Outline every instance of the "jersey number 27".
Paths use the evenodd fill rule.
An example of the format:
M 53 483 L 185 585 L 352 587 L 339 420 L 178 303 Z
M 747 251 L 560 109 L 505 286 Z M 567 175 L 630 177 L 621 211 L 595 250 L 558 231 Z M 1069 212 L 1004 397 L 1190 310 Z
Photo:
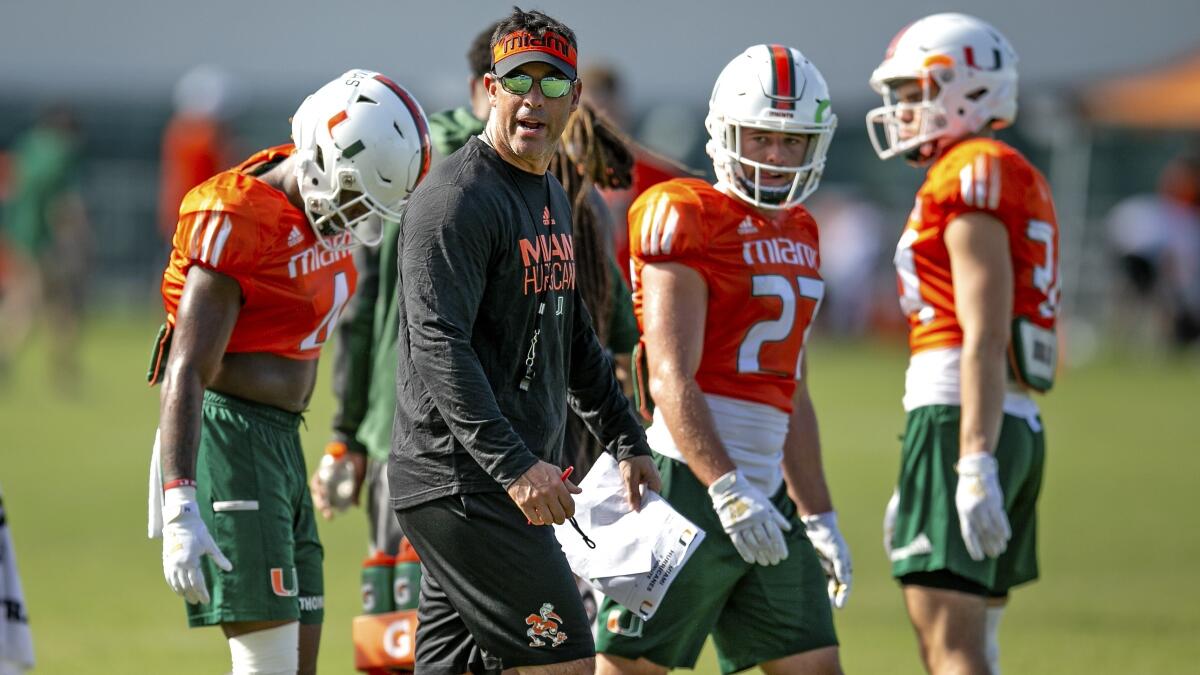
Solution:
M 753 275 L 751 293 L 752 297 L 776 297 L 783 303 L 779 318 L 762 320 L 752 325 L 746 333 L 738 349 L 737 372 L 788 376 L 799 379 L 803 349 L 824 294 L 824 281 L 807 277 L 788 278 L 782 274 Z M 790 341 L 800 319 L 799 324 L 802 328 L 803 334 L 794 356 L 780 354 L 781 350 L 762 351 L 765 344 Z M 812 303 L 803 303 L 804 307 L 798 307 L 802 300 L 808 300 Z

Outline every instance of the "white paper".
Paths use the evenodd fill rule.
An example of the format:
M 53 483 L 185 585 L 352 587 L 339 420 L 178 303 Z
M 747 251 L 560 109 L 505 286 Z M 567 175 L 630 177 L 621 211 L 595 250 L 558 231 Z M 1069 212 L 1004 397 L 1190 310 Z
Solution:
M 584 492 L 575 496 L 576 520 L 580 528 L 597 546 L 593 549 L 588 547 L 581 536 L 569 522 L 555 526 L 555 532 L 573 571 L 599 591 L 647 620 L 654 614 L 671 583 L 705 535 L 703 531 L 681 515 L 656 493 L 647 491 L 643 496 L 641 511 L 632 511 L 627 500 L 618 465 L 611 455 L 603 453 L 580 486 Z

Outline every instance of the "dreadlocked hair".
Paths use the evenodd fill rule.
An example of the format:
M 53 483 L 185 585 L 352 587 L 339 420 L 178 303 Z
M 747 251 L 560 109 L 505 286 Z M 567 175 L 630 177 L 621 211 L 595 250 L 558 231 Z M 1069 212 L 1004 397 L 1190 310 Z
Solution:
M 582 102 L 568 122 L 549 168 L 559 180 L 571 202 L 578 282 L 581 295 L 592 317 L 596 332 L 602 344 L 607 344 L 611 317 L 613 280 L 608 257 L 611 248 L 608 215 L 595 188 L 622 189 L 632 186 L 634 158 L 621 131 L 588 104 Z

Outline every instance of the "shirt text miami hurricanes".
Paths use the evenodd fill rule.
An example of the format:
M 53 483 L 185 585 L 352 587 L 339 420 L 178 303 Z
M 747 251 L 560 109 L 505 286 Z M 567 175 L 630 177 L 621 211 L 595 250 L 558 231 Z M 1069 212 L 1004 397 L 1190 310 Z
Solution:
M 551 233 L 539 235 L 532 239 L 526 238 L 518 240 L 524 270 L 523 277 L 523 295 L 538 294 L 548 291 L 570 291 L 576 288 L 576 269 L 572 234 Z

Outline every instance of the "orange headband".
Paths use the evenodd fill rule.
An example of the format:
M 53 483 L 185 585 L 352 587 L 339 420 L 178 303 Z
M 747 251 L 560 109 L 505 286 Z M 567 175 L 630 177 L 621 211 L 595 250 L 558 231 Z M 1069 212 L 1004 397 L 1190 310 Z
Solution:
M 547 62 L 563 71 L 570 79 L 574 79 L 576 74 L 577 51 L 564 36 L 548 30 L 541 37 L 519 30 L 508 34 L 499 40 L 492 48 L 493 69 L 504 61 L 520 55 L 525 55 L 515 60 L 512 67 L 533 61 Z

